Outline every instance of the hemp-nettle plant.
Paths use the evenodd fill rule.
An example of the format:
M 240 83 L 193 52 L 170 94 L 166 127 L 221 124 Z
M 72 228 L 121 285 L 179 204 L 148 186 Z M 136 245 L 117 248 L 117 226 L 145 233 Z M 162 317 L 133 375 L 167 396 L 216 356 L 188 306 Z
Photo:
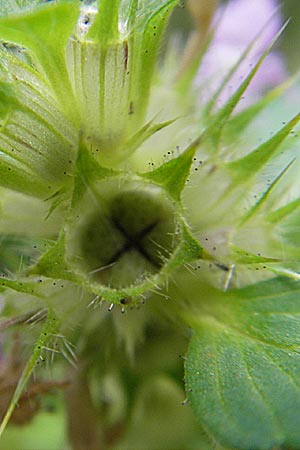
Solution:
M 196 30 L 185 50 L 178 39 L 171 36 L 161 52 L 162 36 L 174 8 L 184 15 L 184 5 L 175 0 L 62 0 L 43 2 L 36 0 L 0 0 L 0 282 L 2 346 L 1 350 L 0 449 L 149 450 L 199 450 L 220 449 L 261 450 L 300 448 L 300 257 L 299 252 L 300 208 L 298 115 L 291 114 L 288 107 L 284 123 L 272 122 L 272 112 L 286 105 L 283 95 L 287 88 L 296 90 L 297 80 L 286 79 L 263 96 L 248 94 L 268 58 L 276 58 L 273 48 L 285 28 L 278 26 L 267 46 L 262 43 L 273 16 L 251 40 L 232 65 L 230 60 L 222 77 L 210 48 L 217 43 L 221 18 L 212 21 L 218 2 L 189 1 L 188 5 L 196 20 Z M 257 49 L 254 65 L 247 62 Z

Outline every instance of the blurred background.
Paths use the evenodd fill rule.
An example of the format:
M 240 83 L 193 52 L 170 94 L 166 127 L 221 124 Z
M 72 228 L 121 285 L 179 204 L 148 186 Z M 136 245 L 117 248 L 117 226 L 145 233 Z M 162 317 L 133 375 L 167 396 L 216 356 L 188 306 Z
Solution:
M 288 68 L 291 73 L 293 73 L 299 70 L 300 60 L 300 0 L 289 0 L 275 1 L 273 3 L 278 5 L 284 22 L 289 19 L 289 23 L 284 33 L 280 39 L 277 47 L 282 51 Z M 187 6 L 187 0 L 184 0 L 174 13 L 169 32 L 172 30 L 177 29 L 183 37 L 187 37 L 190 31 L 194 26 L 194 21 L 189 14 Z M 252 1 L 253 0 L 220 0 L 219 3 L 225 5 L 232 2 L 239 3 L 241 6 Z M 260 15 L 260 11 L 258 6 L 257 10 L 257 14 Z
M 293 71 L 299 70 L 300 56 L 300 47 L 299 49 L 300 41 L 300 0 L 283 0 L 282 5 L 282 9 L 283 15 L 285 19 L 291 19 L 281 43 L 281 48 L 286 56 L 286 57 L 290 70 Z

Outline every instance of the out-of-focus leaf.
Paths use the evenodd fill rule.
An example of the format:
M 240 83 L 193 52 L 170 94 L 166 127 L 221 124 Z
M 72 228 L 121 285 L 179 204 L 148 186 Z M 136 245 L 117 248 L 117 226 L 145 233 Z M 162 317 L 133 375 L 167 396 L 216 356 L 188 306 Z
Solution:
M 186 361 L 186 386 L 189 399 L 199 420 L 218 442 L 231 448 L 242 450 L 258 449 L 265 450 L 284 445 L 292 449 L 298 449 L 300 445 L 300 384 L 299 380 L 300 360 L 300 282 L 279 278 L 252 285 L 227 294 L 208 292 L 210 298 L 205 298 L 206 311 L 190 316 L 190 324 L 193 329 L 193 336 L 189 348 Z

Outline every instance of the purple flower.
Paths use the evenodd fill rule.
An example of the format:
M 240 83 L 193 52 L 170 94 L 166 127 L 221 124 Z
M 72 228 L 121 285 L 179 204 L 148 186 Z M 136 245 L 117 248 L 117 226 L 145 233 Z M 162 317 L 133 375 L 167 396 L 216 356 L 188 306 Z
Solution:
M 224 103 L 248 74 L 252 67 L 267 47 L 282 25 L 282 20 L 276 0 L 231 0 L 228 4 L 218 9 L 215 19 L 217 23 L 215 34 L 209 49 L 205 55 L 197 77 L 203 89 L 203 98 L 208 98 L 214 92 L 230 69 L 238 60 L 247 46 L 256 38 L 259 32 L 263 30 L 250 53 L 240 66 L 224 90 L 220 99 L 219 105 Z M 264 92 L 281 83 L 288 75 L 282 56 L 279 52 L 272 50 L 268 55 L 248 88 L 243 107 L 259 98 Z

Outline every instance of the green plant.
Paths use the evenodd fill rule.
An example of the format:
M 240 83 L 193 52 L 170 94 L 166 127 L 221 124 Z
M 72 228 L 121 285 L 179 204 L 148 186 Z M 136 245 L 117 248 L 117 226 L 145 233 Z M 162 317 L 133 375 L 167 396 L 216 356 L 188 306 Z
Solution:
M 300 447 L 299 320 L 299 202 L 296 155 L 300 145 L 295 131 L 300 115 L 295 116 L 257 146 L 259 120 L 280 98 L 290 81 L 272 91 L 256 103 L 239 112 L 232 114 L 280 33 L 222 107 L 216 108 L 218 97 L 226 88 L 227 78 L 206 105 L 195 105 L 194 77 L 201 55 L 174 80 L 178 54 L 170 48 L 166 64 L 156 71 L 157 55 L 163 31 L 177 0 L 104 0 L 89 4 L 71 0 L 41 4 L 37 1 L 0 2 L 4 16 L 0 18 L 0 88 L 1 280 L 0 287 L 4 304 L 0 326 L 5 332 L 2 386 L 7 395 L 1 400 L 2 434 L 10 418 L 15 423 L 43 420 L 41 411 L 50 403 L 67 422 L 69 442 L 73 449 L 212 448 L 266 449 L 283 446 L 295 449 Z M 38 421 L 32 429 L 35 436 L 27 448 L 60 448 L 67 443 L 50 444 L 50 431 L 41 443 L 43 425 Z M 186 353 L 184 375 L 188 406 L 181 406 L 183 367 L 179 356 Z M 46 394 L 61 387 L 66 396 L 57 394 L 54 400 Z

